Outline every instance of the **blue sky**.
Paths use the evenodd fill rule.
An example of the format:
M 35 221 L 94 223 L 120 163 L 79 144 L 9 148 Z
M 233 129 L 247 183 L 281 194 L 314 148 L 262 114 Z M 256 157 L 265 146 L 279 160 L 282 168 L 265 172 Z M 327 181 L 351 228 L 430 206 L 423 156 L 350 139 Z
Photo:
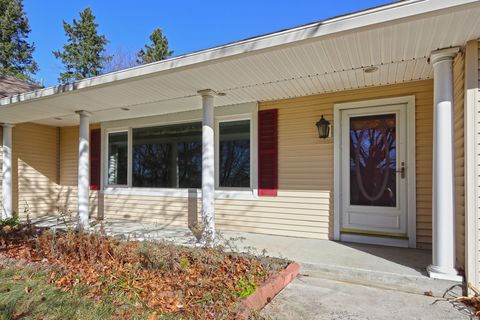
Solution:
M 32 30 L 29 40 L 35 42 L 36 50 L 33 56 L 41 68 L 35 78 L 48 86 L 56 84 L 58 75 L 62 70 L 61 62 L 55 59 L 52 53 L 53 50 L 61 49 L 66 40 L 61 20 L 71 22 L 87 6 L 91 7 L 97 19 L 100 33 L 105 34 L 110 42 L 108 46 L 109 51 L 114 52 L 120 48 L 124 51 L 137 52 L 148 41 L 148 37 L 156 26 L 162 28 L 169 40 L 170 48 L 178 55 L 299 25 L 392 2 L 385 0 L 337 0 L 333 1 L 307 0 L 281 0 L 203 1 L 176 0 L 171 2 L 147 0 L 32 0 L 23 0 Z

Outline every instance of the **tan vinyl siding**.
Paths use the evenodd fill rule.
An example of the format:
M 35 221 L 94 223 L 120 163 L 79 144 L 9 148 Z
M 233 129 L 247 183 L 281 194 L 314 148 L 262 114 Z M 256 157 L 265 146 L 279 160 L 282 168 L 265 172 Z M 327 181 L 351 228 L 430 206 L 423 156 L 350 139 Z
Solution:
M 465 60 L 464 53 L 460 52 L 456 57 L 454 63 L 454 141 L 455 153 L 454 157 L 455 165 L 455 183 L 456 227 L 456 264 L 458 269 L 464 269 L 465 263 L 465 198 L 464 165 L 464 106 L 465 74 Z
M 280 207 L 286 203 L 301 203 L 301 210 L 294 207 L 284 215 L 277 214 L 269 220 L 270 226 L 285 229 L 285 234 L 300 234 L 307 232 L 308 236 L 315 235 L 320 238 L 332 237 L 333 225 L 333 139 L 322 140 L 317 137 L 315 123 L 322 114 L 329 120 L 333 119 L 333 104 L 338 103 L 408 95 L 416 95 L 416 119 L 417 223 L 417 245 L 421 248 L 431 248 L 431 206 L 432 178 L 431 180 L 433 81 L 420 81 L 396 85 L 363 89 L 270 102 L 260 103 L 260 109 L 279 108 L 279 186 L 280 190 L 278 198 L 273 200 Z M 252 205 L 252 211 L 257 211 L 261 203 L 272 200 L 261 199 Z M 230 216 L 240 216 L 243 214 L 230 209 Z M 296 225 L 291 228 L 290 223 Z
M 104 210 L 106 220 L 131 220 L 138 221 L 149 224 L 159 224 L 163 226 L 186 226 L 189 212 L 194 215 L 198 213 L 199 208 L 201 207 L 200 200 L 195 197 L 191 198 L 162 197 L 154 196 L 136 196 L 114 195 L 105 195 L 104 201 L 105 205 Z
M 331 192 L 325 187 L 318 185 L 318 190 L 283 190 L 281 186 L 282 179 L 279 175 L 280 188 L 277 197 L 261 197 L 257 200 L 253 201 L 231 200 L 216 200 L 216 223 L 220 229 L 244 231 L 278 235 L 282 235 L 326 239 L 332 238 L 333 232 L 333 218 L 331 215 L 333 202 L 332 201 Z
M 329 120 L 333 120 L 333 104 L 342 102 L 411 95 L 416 95 L 417 212 L 417 245 L 422 248 L 431 248 L 431 202 L 432 118 L 433 82 L 429 80 L 387 86 L 362 89 L 276 101 L 260 103 L 259 109 L 279 108 L 279 191 L 277 197 L 261 197 L 251 200 L 217 199 L 215 204 L 216 212 L 216 224 L 220 230 L 246 231 L 268 234 L 328 239 L 333 238 L 333 139 L 319 140 L 315 125 L 322 114 Z M 143 196 L 105 195 L 105 218 L 110 219 L 125 219 L 165 225 L 187 225 L 188 208 L 197 212 L 201 207 L 197 199 Z
M 52 127 L 34 124 L 19 124 L 14 128 L 13 139 L 13 147 L 14 162 L 18 169 L 14 175 L 17 180 L 14 184 L 16 191 L 15 203 L 17 204 L 17 210 L 21 215 L 27 208 L 32 216 L 36 216 L 48 214 L 56 211 L 56 203 L 54 195 L 56 191 L 57 181 L 56 159 L 57 149 L 56 136 L 57 132 L 56 128 Z
M 13 151 L 12 155 L 13 159 L 13 210 L 23 217 L 24 213 L 27 208 L 31 216 L 35 217 L 49 214 L 55 211 L 56 205 L 55 199 L 57 182 L 56 160 L 57 150 L 56 136 L 57 128 L 35 124 L 28 123 L 26 124 L 18 124 L 13 129 Z M 3 151 L 0 146 L 0 169 Z M 0 143 L 2 140 L 2 133 L 0 129 Z M 0 176 L 0 192 L 1 190 L 1 174 Z

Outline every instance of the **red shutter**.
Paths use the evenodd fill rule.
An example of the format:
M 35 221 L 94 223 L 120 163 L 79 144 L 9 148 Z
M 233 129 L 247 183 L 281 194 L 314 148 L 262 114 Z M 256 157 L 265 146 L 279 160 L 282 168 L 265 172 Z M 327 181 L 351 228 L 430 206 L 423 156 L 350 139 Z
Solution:
M 258 169 L 258 178 L 259 188 L 258 192 L 259 196 L 276 196 L 278 187 L 278 131 L 277 127 L 278 111 L 277 109 L 271 109 L 269 110 L 259 111 L 258 122 L 258 156 L 259 160 Z
M 100 129 L 92 129 L 90 133 L 90 190 L 100 190 L 100 165 L 101 159 L 100 161 L 101 147 L 101 134 Z

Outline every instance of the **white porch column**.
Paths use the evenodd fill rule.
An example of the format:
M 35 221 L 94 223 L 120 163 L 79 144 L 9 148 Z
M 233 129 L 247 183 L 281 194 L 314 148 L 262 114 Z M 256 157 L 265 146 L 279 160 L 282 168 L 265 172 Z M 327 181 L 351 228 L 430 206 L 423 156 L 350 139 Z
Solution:
M 459 281 L 462 279 L 455 268 L 455 192 L 454 169 L 454 134 L 453 111 L 453 60 L 459 49 L 455 47 L 432 52 L 430 58 L 434 71 L 433 137 L 433 185 L 432 192 L 433 207 L 432 218 L 433 222 L 432 263 L 427 269 L 431 278 L 435 278 Z
M 11 124 L 3 124 L 3 149 L 2 172 L 2 212 L 1 216 L 2 220 L 12 218 L 13 216 L 13 209 L 12 205 L 13 201 L 12 166 L 12 128 L 15 126 Z
M 83 110 L 75 112 L 80 116 L 79 135 L 79 145 L 78 168 L 78 220 L 77 229 L 82 230 L 89 227 L 89 155 L 89 113 Z
M 202 98 L 203 119 L 202 124 L 202 222 L 205 227 L 204 236 L 204 241 L 209 245 L 215 238 L 215 219 L 214 204 L 215 182 L 215 174 L 214 170 L 215 166 L 214 149 L 214 99 L 215 91 L 209 89 L 198 91 Z

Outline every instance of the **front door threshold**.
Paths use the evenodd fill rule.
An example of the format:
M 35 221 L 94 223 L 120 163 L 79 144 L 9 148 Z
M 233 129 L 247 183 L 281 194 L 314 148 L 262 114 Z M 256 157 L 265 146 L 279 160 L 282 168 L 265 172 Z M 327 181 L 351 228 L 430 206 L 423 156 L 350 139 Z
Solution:
M 398 247 L 409 248 L 409 240 L 404 238 L 390 237 L 377 236 L 369 235 L 363 235 L 344 233 L 340 233 L 340 241 L 361 243 L 368 244 L 380 245 L 385 246 Z

